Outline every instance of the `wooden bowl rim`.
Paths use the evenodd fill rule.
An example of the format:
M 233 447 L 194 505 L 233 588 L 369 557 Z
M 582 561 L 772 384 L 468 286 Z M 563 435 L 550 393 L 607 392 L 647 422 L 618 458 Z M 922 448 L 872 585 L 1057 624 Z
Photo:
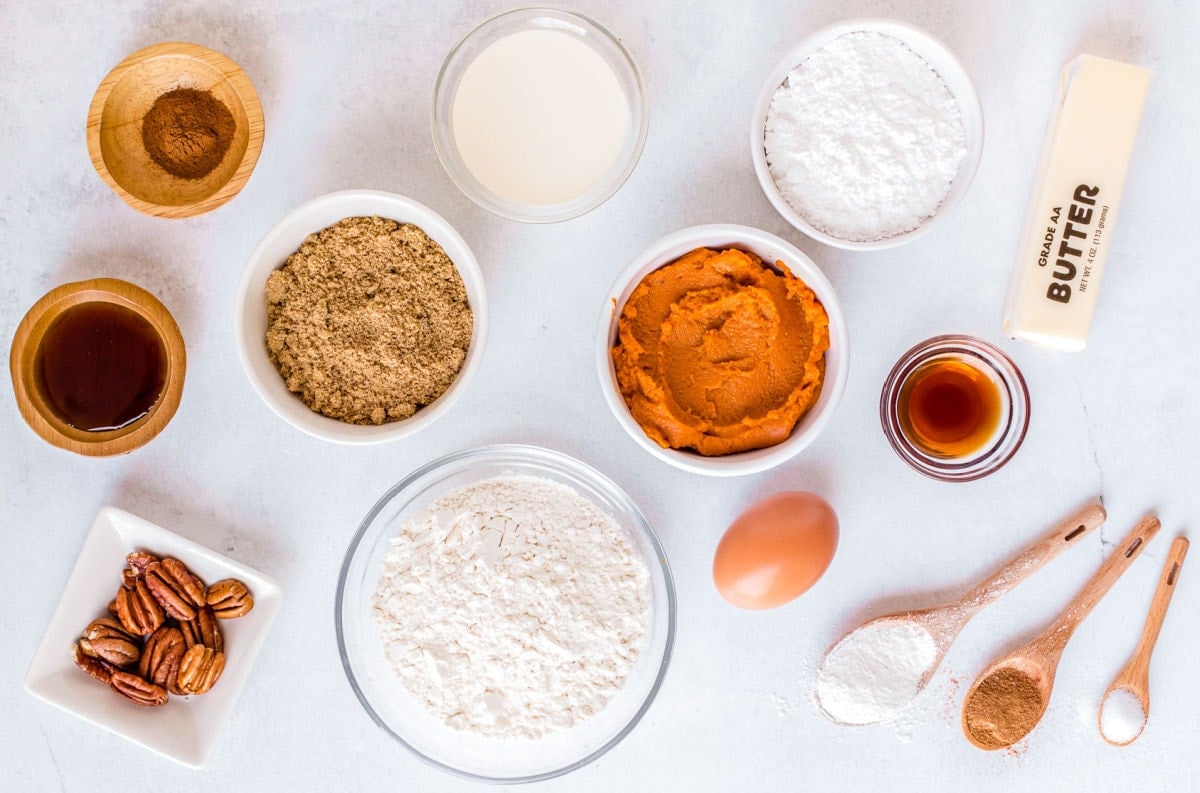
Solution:
M 240 192 L 248 181 L 260 155 L 265 134 L 265 121 L 260 100 L 249 77 L 239 65 L 220 52 L 189 42 L 173 41 L 150 45 L 129 55 L 108 72 L 97 88 L 89 107 L 86 128 L 87 147 L 92 164 L 105 183 L 130 206 L 147 215 L 172 219 L 193 217 L 213 210 L 225 204 Z M 201 61 L 217 69 L 231 86 L 243 105 L 248 127 L 247 147 L 237 168 L 224 185 L 210 196 L 190 204 L 168 205 L 151 202 L 130 193 L 113 177 L 104 160 L 100 140 L 101 121 L 104 108 L 113 90 L 130 70 L 144 63 L 165 56 L 183 57 Z
M 10 369 L 16 401 L 22 417 L 42 439 L 59 448 L 86 456 L 109 456 L 127 453 L 147 443 L 159 434 L 173 417 L 181 401 L 186 371 L 186 351 L 181 332 L 171 313 L 152 293 L 130 282 L 113 278 L 98 278 L 64 284 L 54 288 L 32 306 L 19 324 L 10 350 Z M 167 375 L 160 398 L 143 418 L 121 429 L 101 432 L 90 432 L 70 427 L 50 410 L 36 384 L 26 375 L 49 323 L 69 309 L 86 302 L 105 302 L 123 306 L 137 313 L 155 328 L 163 345 L 167 361 Z

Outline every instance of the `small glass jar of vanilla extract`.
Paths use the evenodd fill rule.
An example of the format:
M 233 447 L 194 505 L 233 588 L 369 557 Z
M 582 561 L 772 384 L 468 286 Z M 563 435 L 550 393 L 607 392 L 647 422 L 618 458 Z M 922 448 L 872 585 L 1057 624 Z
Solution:
M 971 481 L 994 473 L 1013 457 L 1025 437 L 1029 419 L 1029 394 L 1023 376 L 1009 357 L 993 345 L 970 336 L 946 335 L 925 340 L 905 353 L 894 366 L 884 384 L 879 407 L 884 434 L 897 454 L 916 471 L 942 481 Z

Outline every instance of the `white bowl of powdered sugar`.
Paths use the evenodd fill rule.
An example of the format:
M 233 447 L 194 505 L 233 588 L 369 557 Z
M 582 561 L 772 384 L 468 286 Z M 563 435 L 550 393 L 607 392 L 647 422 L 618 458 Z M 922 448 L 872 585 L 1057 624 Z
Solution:
M 665 676 L 674 636 L 675 600 L 671 575 L 660 545 L 640 511 L 615 484 L 587 465 L 551 450 L 510 444 L 460 452 L 428 464 L 391 489 L 369 513 L 348 549 L 340 578 L 335 616 L 342 663 L 357 697 L 376 723 L 428 764 L 457 775 L 488 782 L 530 782 L 563 774 L 591 762 L 623 739 L 646 712 Z
M 966 193 L 978 167 L 983 141 L 982 111 L 973 84 L 960 62 L 941 42 L 922 30 L 900 22 L 883 19 L 855 19 L 817 30 L 785 55 L 768 75 L 755 107 L 751 131 L 752 155 L 758 179 L 769 201 L 789 223 L 818 241 L 846 249 L 880 249 L 905 243 L 930 230 Z

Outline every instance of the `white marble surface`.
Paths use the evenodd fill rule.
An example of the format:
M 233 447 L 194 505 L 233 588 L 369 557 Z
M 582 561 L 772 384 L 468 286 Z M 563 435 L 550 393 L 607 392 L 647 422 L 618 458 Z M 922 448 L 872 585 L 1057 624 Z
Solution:
M 495 441 L 537 442 L 578 456 L 609 473 L 642 505 L 661 535 L 678 579 L 679 629 L 674 661 L 659 699 L 626 742 L 588 768 L 541 787 L 546 790 L 827 790 L 1196 789 L 1200 714 L 1194 663 L 1200 652 L 1200 560 L 1185 571 L 1155 659 L 1150 726 L 1131 748 L 1108 748 L 1096 732 L 1098 698 L 1133 646 L 1170 538 L 1200 518 L 1196 481 L 1200 412 L 1193 246 L 1200 69 L 1194 3 L 1115 0 L 890 2 L 857 0 L 655 3 L 578 1 L 625 39 L 642 65 L 651 95 L 651 137 L 633 178 L 608 204 L 574 222 L 535 228 L 493 218 L 460 195 L 435 161 L 427 121 L 432 83 L 445 49 L 501 2 L 65 3 L 0 0 L 0 336 L 7 344 L 22 313 L 51 286 L 88 276 L 124 276 L 158 293 L 179 319 L 190 350 L 187 388 L 177 417 L 154 443 L 122 459 L 87 460 L 50 448 L 22 424 L 9 389 L 0 389 L 0 524 L 6 542 L 0 587 L 0 789 L 15 791 L 312 790 L 466 790 L 472 786 L 424 767 L 372 724 L 353 697 L 338 662 L 332 618 L 335 580 L 346 543 L 371 502 L 414 467 L 448 451 Z M 252 392 L 234 354 L 232 300 L 242 265 L 255 242 L 285 211 L 313 196 L 350 186 L 386 189 L 417 197 L 455 222 L 484 266 L 494 314 L 488 353 L 471 391 L 445 420 L 413 439 L 381 448 L 337 448 L 309 438 L 278 421 Z M 592 345 L 599 303 L 614 274 L 642 247 L 667 232 L 699 222 L 744 222 L 782 234 L 810 254 L 835 282 L 849 318 L 854 360 L 845 399 L 830 429 L 797 460 L 769 474 L 722 482 L 677 472 L 643 454 L 609 416 L 597 387 Z M 946 40 L 976 80 L 989 132 L 977 181 L 951 223 L 900 251 L 853 255 L 821 247 L 788 228 L 758 190 L 747 153 L 748 115 L 764 74 L 808 30 L 852 15 L 908 19 Z M 279 577 L 287 602 L 211 763 L 202 773 L 186 770 L 31 699 L 20 682 L 95 512 L 107 503 L 135 512 Z M 1088 352 L 1071 357 L 999 340 L 1000 307 L 1060 64 L 1081 50 L 1138 61 L 1156 72 Z M 134 48 L 167 39 L 193 40 L 226 52 L 246 68 L 261 94 L 268 125 L 264 154 L 246 190 L 227 207 L 194 220 L 170 222 L 137 215 L 105 187 L 89 165 L 82 132 L 89 98 L 106 71 Z M 814 663 L 828 643 L 862 616 L 964 586 L 1071 508 L 1103 492 L 1111 524 L 982 615 L 966 629 L 904 726 L 839 730 L 817 715 L 809 695 Z M 892 361 L 912 343 L 941 332 L 967 332 L 1002 344 L 1025 370 L 1034 410 L 1026 446 L 1002 472 L 972 485 L 937 484 L 912 473 L 888 449 L 875 417 L 879 387 Z M 957 722 L 963 690 L 988 659 L 1044 624 L 1090 575 L 1119 535 L 1146 509 L 1158 510 L 1166 529 L 1079 631 L 1064 658 L 1048 715 L 1017 753 L 980 753 L 964 741 Z M 769 613 L 741 613 L 721 602 L 708 578 L 711 553 L 726 523 L 754 498 L 791 487 L 824 494 L 840 512 L 843 544 L 825 580 L 796 603 Z

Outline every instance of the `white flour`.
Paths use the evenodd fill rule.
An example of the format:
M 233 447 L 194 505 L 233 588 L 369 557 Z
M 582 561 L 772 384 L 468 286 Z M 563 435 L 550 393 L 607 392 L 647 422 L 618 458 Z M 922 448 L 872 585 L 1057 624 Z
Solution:
M 819 705 L 827 717 L 836 722 L 853 725 L 873 724 L 890 719 L 899 714 L 920 692 L 920 680 L 937 660 L 938 651 L 932 636 L 922 627 L 899 619 L 868 623 L 849 634 L 830 651 L 818 672 L 815 692 Z
M 932 216 L 944 201 L 967 150 L 960 110 L 952 93 L 932 66 L 897 38 L 873 32 L 857 32 L 841 36 L 811 54 L 790 72 L 772 98 L 767 116 L 764 146 L 771 176 L 789 205 L 819 230 L 847 241 L 873 241 L 910 231 Z
M 570 727 L 601 711 L 629 675 L 642 648 L 648 625 L 648 573 L 645 562 L 618 523 L 589 500 L 563 484 L 532 476 L 501 476 L 479 482 L 444 495 L 404 525 L 385 558 L 373 603 L 373 614 L 390 662 L 404 686 L 450 727 L 496 737 L 536 738 L 549 731 Z

